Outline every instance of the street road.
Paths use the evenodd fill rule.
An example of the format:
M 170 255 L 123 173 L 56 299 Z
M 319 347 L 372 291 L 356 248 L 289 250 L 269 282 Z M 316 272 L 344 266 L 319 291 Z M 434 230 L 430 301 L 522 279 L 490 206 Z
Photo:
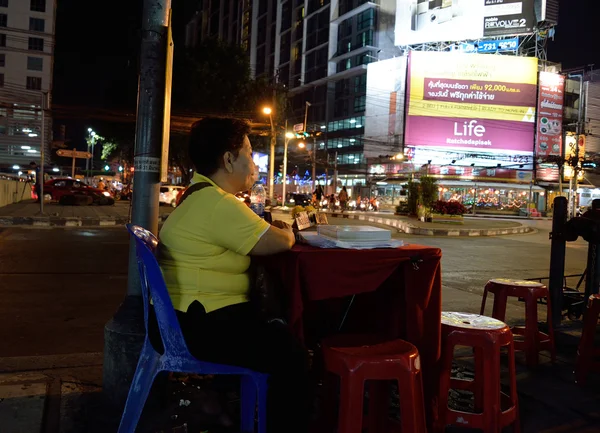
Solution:
M 124 296 L 126 289 L 128 238 L 124 228 L 104 228 L 100 229 L 64 228 L 41 229 L 29 228 L 7 228 L 0 231 L 0 357 L 91 352 L 100 352 L 103 348 L 103 326 L 112 316 Z M 393 235 L 410 243 L 419 243 L 443 248 L 443 295 L 444 309 L 476 312 L 478 308 L 484 283 L 489 279 L 496 277 L 526 278 L 548 276 L 550 244 L 548 237 L 551 222 L 544 221 L 525 222 L 534 225 L 539 233 L 516 236 L 465 238 L 412 236 L 401 233 Z M 566 273 L 581 273 L 585 268 L 587 245 L 581 241 L 568 244 Z M 365 224 L 361 221 L 332 219 L 331 224 Z

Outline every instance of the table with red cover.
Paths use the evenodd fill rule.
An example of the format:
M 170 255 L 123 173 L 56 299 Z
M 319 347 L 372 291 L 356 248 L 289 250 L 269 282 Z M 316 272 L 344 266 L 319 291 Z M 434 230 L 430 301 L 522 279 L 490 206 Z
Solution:
M 324 249 L 298 243 L 290 251 L 269 258 L 264 263 L 270 273 L 279 279 L 286 297 L 287 319 L 297 336 L 304 341 L 310 339 L 310 334 L 321 330 L 314 305 L 323 301 L 344 299 L 346 303 L 349 296 L 356 295 L 342 332 L 376 332 L 394 338 L 402 338 L 414 344 L 419 349 L 426 383 L 433 380 L 434 369 L 440 356 L 441 332 L 441 249 L 411 244 L 399 248 L 354 250 L 350 249 Z

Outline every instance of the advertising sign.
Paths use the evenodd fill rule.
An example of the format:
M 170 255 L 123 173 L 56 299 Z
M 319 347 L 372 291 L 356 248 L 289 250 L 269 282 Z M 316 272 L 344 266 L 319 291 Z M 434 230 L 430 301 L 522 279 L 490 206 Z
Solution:
M 584 171 L 580 168 L 585 157 L 585 153 L 586 139 L 585 135 L 579 135 L 571 133 L 566 135 L 565 150 L 565 159 L 568 162 L 563 166 L 564 179 L 569 180 L 574 179 L 576 168 L 578 169 L 578 180 L 583 180 L 584 176 Z M 568 163 L 572 161 L 572 165 Z
M 519 44 L 519 37 L 509 39 L 482 41 L 478 43 L 472 42 L 468 42 L 457 44 L 451 47 L 451 51 L 458 51 L 466 53 L 472 53 L 487 54 L 501 52 L 512 52 L 517 51 Z
M 564 98 L 565 77 L 559 74 L 544 72 L 540 72 L 539 77 L 539 96 L 538 100 L 537 129 L 536 151 L 538 157 L 557 156 L 562 155 L 562 125 Z
M 400 46 L 407 45 L 448 41 L 457 41 L 490 37 L 526 34 L 533 32 L 536 22 L 534 6 L 535 0 L 397 0 L 396 19 L 396 45 Z
M 367 156 L 376 156 L 383 153 L 387 153 L 396 147 L 400 151 L 401 143 L 404 132 L 404 109 L 406 89 L 407 57 L 397 57 L 391 59 L 370 63 L 367 70 L 366 108 L 365 117 L 365 142 L 364 151 Z
M 533 156 L 537 86 L 537 58 L 473 54 L 411 51 L 409 61 L 408 84 L 409 94 L 407 103 L 408 109 L 405 132 L 405 144 L 449 151 L 466 150 L 482 155 L 491 155 L 495 157 Z

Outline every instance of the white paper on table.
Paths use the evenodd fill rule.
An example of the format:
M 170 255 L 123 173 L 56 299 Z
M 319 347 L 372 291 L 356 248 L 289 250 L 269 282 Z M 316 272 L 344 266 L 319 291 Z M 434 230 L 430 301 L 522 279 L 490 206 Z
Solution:
M 332 248 L 355 249 L 395 248 L 402 247 L 405 243 L 401 240 L 373 241 L 359 241 L 355 242 L 343 241 L 338 241 L 334 239 L 319 235 L 318 233 L 310 232 L 301 233 L 301 236 L 307 244 L 321 248 Z

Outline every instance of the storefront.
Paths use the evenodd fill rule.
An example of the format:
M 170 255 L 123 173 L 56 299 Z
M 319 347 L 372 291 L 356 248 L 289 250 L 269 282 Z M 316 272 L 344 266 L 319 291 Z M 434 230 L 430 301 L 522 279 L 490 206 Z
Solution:
M 526 214 L 529 202 L 531 208 L 542 211 L 546 210 L 546 191 L 537 185 L 527 184 L 518 184 L 494 182 L 482 182 L 446 181 L 441 178 L 438 182 L 439 199 L 447 201 L 458 201 L 465 205 L 472 213 L 516 216 Z
M 439 200 L 458 201 L 464 204 L 471 213 L 515 216 L 527 214 L 528 207 L 542 212 L 546 211 L 546 190 L 532 182 L 532 171 L 503 168 L 486 168 L 449 165 L 414 164 L 412 161 L 404 162 L 383 161 L 375 158 L 368 167 L 370 176 L 369 180 L 380 201 L 386 206 L 392 207 L 397 205 L 406 198 L 406 191 L 404 187 L 411 178 L 427 174 L 437 179 L 439 194 Z

